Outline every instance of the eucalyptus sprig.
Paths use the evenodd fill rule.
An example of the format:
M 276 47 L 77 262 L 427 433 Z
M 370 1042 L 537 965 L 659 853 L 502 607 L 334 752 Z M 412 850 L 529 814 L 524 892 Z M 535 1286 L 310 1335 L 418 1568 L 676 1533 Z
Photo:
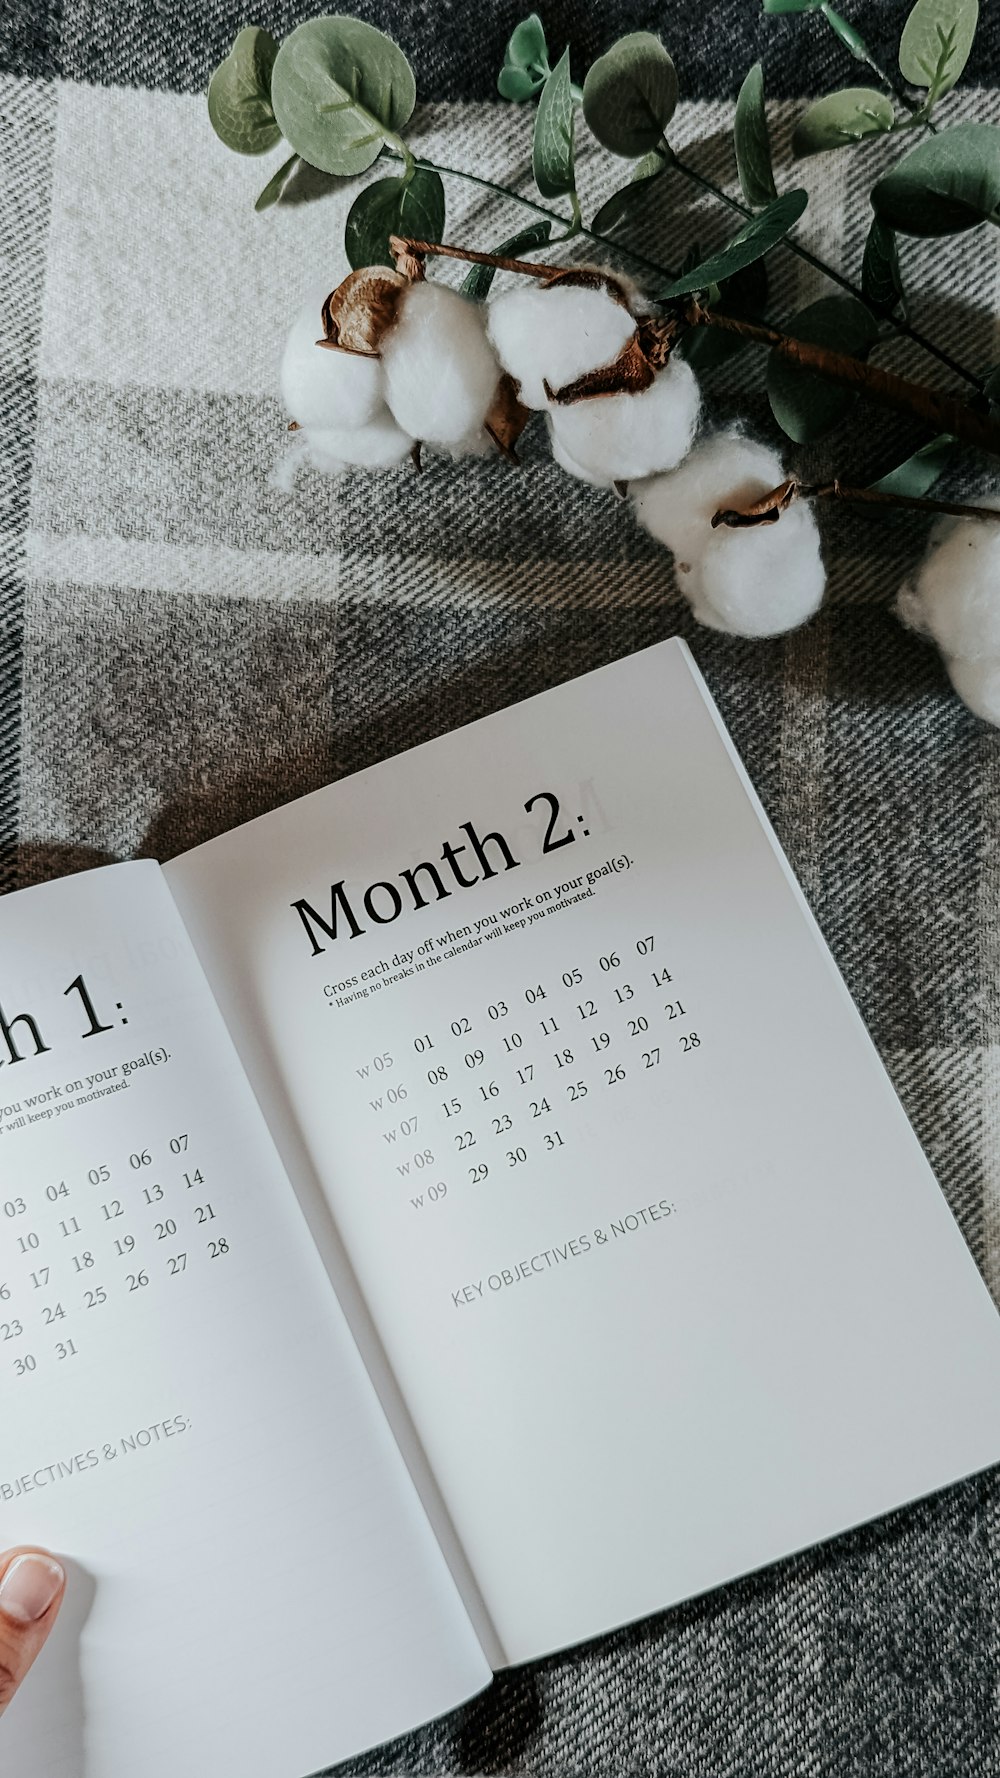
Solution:
M 642 281 L 647 308 L 662 319 L 686 318 L 650 375 L 675 351 L 702 375 L 752 341 L 769 351 L 766 390 L 776 424 L 795 444 L 814 444 L 842 422 L 860 393 L 910 416 L 921 433 L 907 458 L 873 483 L 873 506 L 922 498 L 964 449 L 997 453 L 999 380 L 988 365 L 968 366 L 914 324 L 905 240 L 957 234 L 1000 222 L 1000 127 L 951 119 L 947 100 L 968 63 L 978 21 L 978 0 L 916 0 L 902 23 L 896 74 L 883 68 L 858 26 L 823 0 L 762 0 L 765 14 L 796 16 L 801 29 L 817 17 L 876 84 L 843 86 L 805 106 L 792 133 L 792 161 L 817 154 L 862 153 L 873 139 L 899 139 L 899 159 L 871 183 L 872 218 L 860 266 L 836 265 L 816 254 L 796 233 L 809 199 L 790 168 L 776 168 L 768 123 L 764 67 L 755 62 L 742 83 L 734 111 L 732 187 L 719 184 L 669 141 L 681 86 L 669 48 L 651 31 L 628 32 L 573 79 L 570 44 L 550 47 L 541 18 L 533 12 L 512 31 L 496 83 L 502 99 L 534 108 L 530 170 L 536 194 L 418 154 L 407 137 L 417 98 L 414 73 L 401 47 L 375 27 L 343 14 L 306 19 L 281 44 L 258 26 L 242 29 L 209 86 L 208 109 L 214 131 L 235 152 L 257 156 L 284 142 L 289 153 L 257 199 L 258 210 L 287 201 L 306 167 L 345 182 L 377 169 L 350 204 L 343 246 L 353 269 L 394 265 L 394 239 L 406 239 L 430 253 L 447 232 L 446 180 L 466 180 L 532 212 L 530 222 L 494 250 L 447 248 L 472 262 L 462 294 L 485 302 L 496 269 L 531 270 L 524 257 L 578 236 L 610 263 L 628 265 Z M 643 249 L 643 223 L 672 207 L 677 179 L 693 183 L 736 216 L 738 225 L 724 245 L 706 255 L 689 242 L 680 264 L 670 267 Z M 767 264 L 774 251 L 795 253 L 837 288 L 790 316 L 769 315 Z M 907 381 L 873 360 L 900 339 L 916 344 L 973 392 L 970 402 Z M 583 131 L 626 172 L 620 184 L 588 218 L 577 187 L 577 151 Z M 835 476 L 815 488 L 846 488 L 854 482 Z

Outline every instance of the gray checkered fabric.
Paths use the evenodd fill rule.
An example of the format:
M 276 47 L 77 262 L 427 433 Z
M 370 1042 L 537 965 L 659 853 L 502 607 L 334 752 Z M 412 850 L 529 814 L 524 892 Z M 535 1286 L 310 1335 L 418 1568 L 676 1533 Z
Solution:
M 241 0 L 7 0 L 0 22 L 0 408 L 0 888 L 139 853 L 163 858 L 316 786 L 674 632 L 688 638 L 988 1282 L 1000 1294 L 1000 853 L 1000 739 L 953 699 L 936 655 L 894 621 L 890 603 L 922 546 L 920 521 L 824 514 L 830 602 L 801 634 L 754 645 L 696 628 L 665 559 L 614 497 L 567 480 L 529 432 L 521 470 L 483 461 L 329 480 L 303 470 L 290 488 L 275 368 L 283 333 L 305 290 L 343 275 L 342 223 L 355 186 L 256 217 L 251 206 L 271 167 L 228 155 L 210 133 L 201 92 L 245 15 Z M 351 1765 L 359 1773 L 656 1774 L 658 1778 L 978 1778 L 1000 1775 L 1000 1487 L 991 1473 L 861 1531 L 586 1648 L 507 1675 L 470 1708 Z M 581 67 L 624 28 L 656 27 L 676 54 L 685 98 L 672 134 L 699 167 L 730 183 L 732 95 L 749 61 L 763 55 L 780 165 L 799 96 L 858 78 L 819 18 L 763 20 L 754 0 L 718 5 L 556 0 L 545 12 L 552 44 L 573 40 Z M 415 62 L 422 97 L 413 137 L 431 158 L 528 190 L 530 116 L 493 97 L 493 77 L 519 6 L 463 7 L 454 0 L 369 0 L 354 9 L 396 34 Z M 915 317 L 975 371 L 1000 359 L 995 231 L 904 252 Z M 867 181 L 888 150 L 878 145 L 797 168 L 812 197 L 800 234 L 857 275 L 867 221 Z M 722 209 L 670 174 L 642 230 L 642 249 L 668 266 L 732 230 Z M 862 407 L 798 467 L 868 479 L 920 440 Z M 449 178 L 450 236 L 489 246 L 518 226 L 515 206 Z M 744 354 L 706 382 L 711 417 L 747 411 L 766 429 L 761 363 Z M 988 7 L 958 114 L 999 120 L 1000 38 Z M 817 274 L 780 250 L 773 257 L 771 313 L 778 317 L 828 288 Z M 615 166 L 591 145 L 580 158 L 586 212 L 615 187 Z M 887 63 L 906 8 L 893 0 L 863 22 Z M 280 33 L 303 15 L 289 0 L 271 0 L 253 16 Z M 888 347 L 883 361 L 934 377 L 935 366 L 913 348 Z

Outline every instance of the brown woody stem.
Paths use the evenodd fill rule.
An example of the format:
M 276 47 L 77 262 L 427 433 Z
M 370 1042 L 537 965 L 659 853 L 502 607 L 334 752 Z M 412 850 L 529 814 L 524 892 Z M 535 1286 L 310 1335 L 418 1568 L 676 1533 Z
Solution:
M 712 518 L 712 527 L 747 528 L 777 522 L 785 509 L 797 499 L 825 499 L 881 507 L 888 507 L 979 519 L 1000 520 L 1000 510 L 924 497 L 895 494 L 875 489 L 846 485 L 837 478 L 826 484 L 805 484 L 792 477 L 756 500 L 740 508 L 720 509 Z
M 410 257 L 421 259 L 428 255 L 454 259 L 473 264 L 484 265 L 540 279 L 551 277 L 555 268 L 546 264 L 537 264 L 448 244 L 424 242 L 392 235 L 389 240 L 389 244 L 398 264 Z
M 966 443 L 1000 456 L 1000 428 L 989 415 L 944 393 L 924 387 L 858 358 L 788 336 L 766 326 L 724 315 L 691 301 L 684 310 L 689 325 L 714 327 L 766 346 L 803 369 L 864 394 L 875 403 L 914 418 L 936 431 L 949 432 Z
M 689 326 L 714 327 L 767 347 L 801 368 L 862 394 L 875 403 L 915 419 L 936 433 L 944 432 L 1000 458 L 1000 427 L 985 410 L 967 405 L 955 397 L 912 382 L 861 359 L 798 339 L 762 324 L 739 319 L 705 308 L 695 297 L 673 305 L 671 312 Z M 563 269 L 451 245 L 392 236 L 389 243 L 400 270 L 422 262 L 429 255 L 485 265 L 542 280 L 551 279 Z

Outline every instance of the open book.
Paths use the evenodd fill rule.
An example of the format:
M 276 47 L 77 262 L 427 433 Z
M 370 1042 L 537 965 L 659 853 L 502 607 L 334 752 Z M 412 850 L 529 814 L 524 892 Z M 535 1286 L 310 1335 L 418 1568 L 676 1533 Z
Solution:
M 182 1771 L 296 1778 L 449 1710 L 488 1684 L 492 1671 L 592 1637 L 835 1534 L 1000 1460 L 1000 1351 L 1000 1320 L 684 645 L 673 640 L 590 674 L 274 812 L 167 865 L 127 863 L 12 895 L 0 907 L 0 1543 L 39 1541 L 69 1558 L 71 1591 L 54 1639 L 0 1728 L 3 1768 L 26 1778 L 172 1778 Z

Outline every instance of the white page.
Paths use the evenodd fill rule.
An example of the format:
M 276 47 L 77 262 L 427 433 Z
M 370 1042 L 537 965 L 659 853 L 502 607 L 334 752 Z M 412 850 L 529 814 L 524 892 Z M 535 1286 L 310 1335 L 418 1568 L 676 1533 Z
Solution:
M 682 645 L 667 642 L 277 811 L 167 867 L 169 878 L 281 1140 L 303 1136 L 508 1659 L 522 1660 L 689 1596 L 918 1497 L 1000 1458 L 1000 1320 Z M 484 841 L 494 875 L 485 876 L 465 822 L 506 842 Z M 466 845 L 456 864 L 472 887 L 459 888 L 443 843 Z M 450 894 L 440 900 L 429 871 L 399 874 L 433 860 Z M 335 884 L 343 883 L 332 940 L 301 902 L 333 924 Z
M 186 1772 L 296 1778 L 449 1708 L 488 1681 L 488 1670 L 157 865 L 118 866 L 13 895 L 0 902 L 0 999 L 18 1061 L 0 1033 L 0 1543 L 42 1542 L 70 1560 L 70 1591 L 53 1639 L 0 1727 L 0 1767 L 20 1778 L 167 1778 Z

